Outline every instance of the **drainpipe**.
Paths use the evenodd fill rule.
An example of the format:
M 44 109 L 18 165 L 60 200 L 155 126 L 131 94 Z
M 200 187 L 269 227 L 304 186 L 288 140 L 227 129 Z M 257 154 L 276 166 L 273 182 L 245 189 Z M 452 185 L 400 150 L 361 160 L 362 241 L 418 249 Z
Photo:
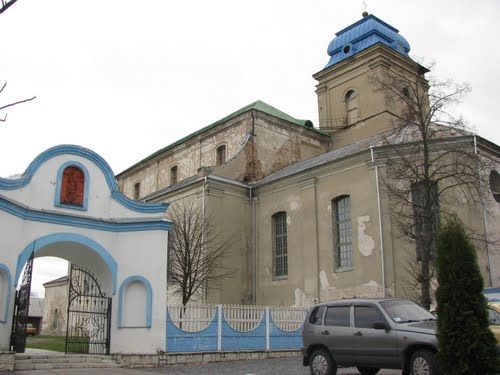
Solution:
M 373 146 L 370 146 L 371 158 L 372 163 L 374 164 L 375 170 L 376 185 L 377 199 L 378 214 L 379 228 L 380 245 L 381 251 L 381 270 L 382 276 L 383 296 L 386 297 L 387 295 L 386 291 L 385 276 L 384 252 L 383 231 L 380 194 L 379 183 L 378 165 L 375 164 L 374 153 Z
M 317 292 L 318 290 L 317 299 L 317 303 L 321 302 L 320 301 L 321 293 L 320 269 L 320 257 L 319 234 L 319 220 L 318 216 L 319 214 L 317 194 L 317 179 L 314 179 L 314 190 L 315 212 L 315 224 L 316 246 L 316 250 L 317 282 Z
M 253 189 L 254 188 L 250 187 L 250 197 L 252 201 L 252 296 L 253 304 L 256 305 L 257 301 L 256 291 L 257 289 L 257 265 L 256 242 L 256 199 L 253 193 Z
M 204 237 L 205 217 L 205 204 L 206 196 L 205 192 L 207 184 L 207 175 L 206 177 L 205 175 L 203 184 L 202 201 L 202 226 L 202 235 L 201 233 L 202 239 L 202 245 L 204 242 Z M 205 283 L 204 288 L 204 297 L 206 303 L 208 291 L 208 287 L 207 283 Z M 202 247 L 202 249 L 202 255 L 204 252 Z
M 486 212 L 482 192 L 483 194 L 483 183 L 480 177 L 480 199 L 482 211 L 482 215 L 484 230 L 485 240 L 485 244 L 487 253 L 488 263 L 488 273 L 490 284 L 490 286 L 493 286 L 493 282 L 491 266 L 491 256 L 488 241 L 486 222 Z M 474 145 L 474 154 L 478 157 L 477 139 L 475 133 L 473 137 Z M 478 173 L 479 171 L 479 163 L 478 165 Z

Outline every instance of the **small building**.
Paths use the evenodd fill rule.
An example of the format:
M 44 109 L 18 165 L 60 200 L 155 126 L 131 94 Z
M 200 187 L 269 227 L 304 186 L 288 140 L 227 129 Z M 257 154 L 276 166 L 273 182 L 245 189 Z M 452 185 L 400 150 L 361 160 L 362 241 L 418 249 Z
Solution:
M 66 334 L 66 317 L 68 302 L 68 276 L 64 276 L 43 284 L 45 291 L 45 296 L 43 306 L 43 314 L 41 334 L 46 335 L 62 336 Z

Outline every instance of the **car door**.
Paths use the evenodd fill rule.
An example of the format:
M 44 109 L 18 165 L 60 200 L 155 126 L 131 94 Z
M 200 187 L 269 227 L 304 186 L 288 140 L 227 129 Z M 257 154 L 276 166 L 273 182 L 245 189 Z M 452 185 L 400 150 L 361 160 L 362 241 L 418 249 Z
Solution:
M 354 304 L 354 313 L 353 342 L 356 359 L 356 364 L 359 366 L 387 368 L 400 366 L 400 357 L 398 353 L 397 346 L 396 334 L 394 329 L 374 328 L 375 322 L 381 323 L 385 323 L 386 327 L 391 328 L 377 304 Z
M 328 305 L 326 309 L 323 326 L 321 328 L 320 334 L 325 344 L 329 349 L 338 365 L 347 366 L 354 364 L 354 359 L 353 340 L 351 322 L 351 306 L 347 304 L 345 305 Z

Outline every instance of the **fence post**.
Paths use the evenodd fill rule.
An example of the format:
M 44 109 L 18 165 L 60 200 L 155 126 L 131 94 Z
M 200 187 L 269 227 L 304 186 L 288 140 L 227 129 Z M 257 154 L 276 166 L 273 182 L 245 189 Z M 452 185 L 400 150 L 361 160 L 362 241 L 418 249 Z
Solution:
M 219 352 L 222 351 L 222 306 L 217 304 L 218 327 L 217 325 L 217 349 Z
M 266 351 L 269 351 L 270 349 L 270 313 L 269 308 L 270 307 L 266 306 L 265 310 L 265 314 L 266 332 Z

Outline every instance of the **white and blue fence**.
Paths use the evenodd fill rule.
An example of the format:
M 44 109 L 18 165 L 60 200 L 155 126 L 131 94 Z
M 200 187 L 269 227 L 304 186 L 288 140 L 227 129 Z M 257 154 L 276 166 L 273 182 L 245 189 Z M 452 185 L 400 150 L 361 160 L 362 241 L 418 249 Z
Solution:
M 205 352 L 251 350 L 275 350 L 300 349 L 302 345 L 301 336 L 301 329 L 308 308 L 250 306 L 240 305 L 203 305 L 189 306 L 169 305 L 167 309 L 167 352 Z

